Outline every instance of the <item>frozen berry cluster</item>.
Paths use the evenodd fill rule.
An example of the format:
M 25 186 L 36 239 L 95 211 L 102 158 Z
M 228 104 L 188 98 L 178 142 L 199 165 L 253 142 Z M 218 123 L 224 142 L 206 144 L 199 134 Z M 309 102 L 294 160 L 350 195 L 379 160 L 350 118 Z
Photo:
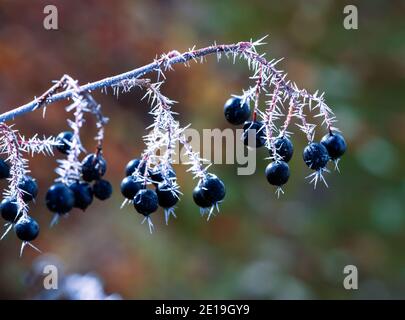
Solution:
M 290 175 L 290 171 L 288 163 L 292 158 L 294 151 L 293 143 L 284 133 L 267 144 L 266 143 L 267 136 L 265 123 L 261 121 L 255 120 L 249 121 L 251 113 L 248 103 L 243 101 L 241 97 L 234 96 L 227 100 L 224 106 L 224 112 L 226 120 L 233 125 L 239 125 L 243 124 L 243 134 L 242 138 L 245 145 L 254 148 L 259 148 L 266 145 L 269 149 L 270 157 L 273 161 L 266 166 L 265 173 L 268 182 L 272 185 L 277 187 L 277 191 L 282 192 L 281 187 L 288 182 Z M 340 133 L 331 131 L 321 139 L 320 143 L 315 142 L 311 142 L 304 148 L 303 155 L 303 159 L 307 166 L 314 171 L 314 181 L 321 179 L 325 182 L 321 172 L 328 170 L 326 168 L 328 161 L 333 161 L 337 163 L 346 150 L 347 146 L 344 138 Z
M 180 197 L 179 187 L 176 181 L 176 173 L 171 165 L 160 164 L 146 170 L 146 162 L 136 158 L 128 162 L 125 170 L 126 176 L 121 183 L 121 193 L 128 201 L 132 202 L 136 211 L 145 217 L 151 227 L 154 228 L 151 223 L 150 216 L 153 212 L 157 211 L 159 206 L 164 209 L 166 224 L 171 214 L 175 217 L 174 208 Z M 214 174 L 206 173 L 200 180 L 198 184 L 193 191 L 193 197 L 194 201 L 201 209 L 202 213 L 208 212 L 212 213 L 213 209 L 225 198 L 225 187 L 223 182 Z
M 225 198 L 226 190 L 223 181 L 213 174 L 206 174 L 200 181 L 193 191 L 193 199 L 196 204 L 200 207 L 202 213 L 205 213 L 207 210 L 211 214 L 213 210 L 216 206 L 218 210 L 218 204 Z
M 0 204 L 0 213 L 9 228 L 13 227 L 16 234 L 19 239 L 25 242 L 33 241 L 39 235 L 39 226 L 35 219 L 30 216 L 21 217 L 23 215 L 19 212 L 16 198 L 4 198 Z M 26 175 L 19 181 L 18 186 L 22 193 L 22 200 L 27 203 L 35 199 L 38 193 L 38 186 L 34 178 L 28 175 Z M 6 161 L 0 158 L 0 179 L 8 179 L 10 176 L 10 168 Z
M 179 199 L 180 192 L 177 183 L 176 173 L 171 165 L 159 165 L 147 168 L 147 162 L 136 158 L 129 161 L 125 169 L 126 176 L 121 183 L 121 193 L 128 201 L 132 202 L 136 211 L 143 216 L 148 222 L 150 227 L 153 228 L 150 218 L 151 214 L 158 210 L 159 206 L 164 209 L 166 221 L 167 224 L 170 214 L 174 216 L 174 208 Z
M 107 164 L 100 149 L 98 152 L 89 154 L 81 161 L 81 178 L 67 183 L 58 182 L 52 185 L 48 190 L 46 194 L 46 205 L 48 209 L 56 215 L 56 222 L 58 217 L 64 215 L 69 212 L 75 207 L 84 211 L 90 206 L 93 201 L 93 196 L 100 200 L 106 200 L 112 195 L 112 187 L 109 181 L 102 178 L 105 174 L 107 169 Z M 60 143 L 56 148 L 63 154 L 68 154 L 70 149 L 73 133 L 69 131 L 59 133 L 57 139 Z
M 176 102 L 162 94 L 161 88 L 165 81 L 154 83 L 149 79 L 142 77 L 149 72 L 158 72 L 158 79 L 166 79 L 164 73 L 178 63 L 187 63 L 192 60 L 203 62 L 206 55 L 216 54 L 219 62 L 222 55 L 245 61 L 253 72 L 250 79 L 256 81 L 240 96 L 232 96 L 224 105 L 225 119 L 234 126 L 242 126 L 243 131 L 241 139 L 248 148 L 263 148 L 268 150 L 270 162 L 265 169 L 266 180 L 276 188 L 278 195 L 290 177 L 289 162 L 295 153 L 288 129 L 294 117 L 298 121 L 297 125 L 307 138 L 308 144 L 303 151 L 303 160 L 313 172 L 310 176 L 315 185 L 320 180 L 326 183 L 323 174 L 331 160 L 337 165 L 347 147 L 345 140 L 334 125 L 336 120 L 332 110 L 326 103 L 323 93 L 312 93 L 298 87 L 296 83 L 286 78 L 286 74 L 276 66 L 280 60 L 268 60 L 255 49 L 264 43 L 263 38 L 256 41 L 246 41 L 225 45 L 214 45 L 199 49 L 192 49 L 181 54 L 175 50 L 156 58 L 154 62 L 141 68 L 82 86 L 75 80 L 66 74 L 43 94 L 25 106 L 0 115 L 0 152 L 7 155 L 7 161 L 0 160 L 0 179 L 8 179 L 8 188 L 0 205 L 1 216 L 6 220 L 7 232 L 13 228 L 23 243 L 23 247 L 38 236 L 39 228 L 38 223 L 28 215 L 28 202 L 37 197 L 38 187 L 34 179 L 28 175 L 28 160 L 23 158 L 21 154 L 53 154 L 53 148 L 66 155 L 66 159 L 58 159 L 57 178 L 46 194 L 46 204 L 49 210 L 54 213 L 53 223 L 74 208 L 85 210 L 92 204 L 94 197 L 104 201 L 112 195 L 112 185 L 104 178 L 107 168 L 102 150 L 104 127 L 108 120 L 101 111 L 101 106 L 91 97 L 91 90 L 110 87 L 116 95 L 139 87 L 145 90 L 145 96 L 151 105 L 150 113 L 154 119 L 148 134 L 144 136 L 145 148 L 140 158 L 131 160 L 126 167 L 125 176 L 121 183 L 121 192 L 127 202 L 132 203 L 135 209 L 148 223 L 150 230 L 154 228 L 150 216 L 161 207 L 164 211 L 166 223 L 171 215 L 175 217 L 174 209 L 178 202 L 181 194 L 173 166 L 173 147 L 178 143 L 183 146 L 190 165 L 189 170 L 198 181 L 192 193 L 193 199 L 203 215 L 208 213 L 208 220 L 226 196 L 225 185 L 219 177 L 207 171 L 209 164 L 193 149 L 184 133 L 188 126 L 183 127 L 175 118 L 176 113 L 171 109 Z M 4 122 L 26 112 L 36 110 L 63 98 L 69 98 L 73 102 L 65 110 L 73 114 L 73 119 L 68 119 L 69 131 L 61 132 L 56 139 L 52 137 L 40 139 L 35 136 L 27 140 Z M 80 131 L 85 122 L 84 113 L 91 113 L 96 119 L 97 134 L 95 138 L 97 145 L 96 152 L 81 158 L 85 147 L 81 144 Z M 328 132 L 318 143 L 314 141 L 316 125 L 308 122 L 307 114 L 315 110 L 318 114 L 313 117 L 320 117 Z M 266 110 L 260 111 L 262 93 L 267 97 L 265 102 Z M 283 124 L 277 127 L 277 121 L 283 120 Z M 253 101 L 254 109 L 249 108 Z M 58 99 L 52 99 L 59 93 Z M 161 153 L 163 147 L 167 149 Z

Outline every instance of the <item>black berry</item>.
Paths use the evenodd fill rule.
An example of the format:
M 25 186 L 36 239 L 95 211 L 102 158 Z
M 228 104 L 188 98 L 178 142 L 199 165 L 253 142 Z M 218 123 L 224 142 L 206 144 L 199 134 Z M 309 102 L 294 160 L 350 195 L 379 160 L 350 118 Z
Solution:
M 150 177 L 154 184 L 156 185 L 164 180 L 172 180 L 176 179 L 176 174 L 173 168 L 170 167 L 166 169 L 159 165 L 151 170 Z
M 106 170 L 106 162 L 104 158 L 103 158 L 101 154 L 95 155 L 97 154 L 89 154 L 83 159 L 82 164 L 82 177 L 84 181 L 90 182 L 94 180 L 96 180 L 100 178 L 105 174 Z
M 106 180 L 102 179 L 98 180 L 97 180 L 93 186 L 93 188 L 94 196 L 100 200 L 105 200 L 109 198 L 112 194 L 112 186 L 110 182 Z
M 0 179 L 4 179 L 9 178 L 10 174 L 10 168 L 8 164 L 2 159 L 0 159 Z
M 141 182 L 136 180 L 136 177 L 130 175 L 126 177 L 122 180 L 120 188 L 121 188 L 121 192 L 124 197 L 128 199 L 133 200 L 138 191 L 144 188 L 144 184 Z
M 26 217 L 20 218 L 14 226 L 14 229 L 18 238 L 23 241 L 31 241 L 37 238 L 37 237 L 39 233 L 39 226 L 37 222 L 32 218 L 28 216 Z
M 17 219 L 18 210 L 18 206 L 15 201 L 17 201 L 15 199 L 7 198 L 6 198 L 1 201 L 0 205 L 0 209 L 1 215 L 3 219 L 9 222 L 15 222 Z
M 223 200 L 226 192 L 224 183 L 215 175 L 213 174 L 209 174 L 203 179 L 201 184 L 202 194 L 203 198 L 213 204 Z
M 67 154 L 70 149 L 70 144 L 72 141 L 73 136 L 73 132 L 69 131 L 65 131 L 58 134 L 57 138 L 56 136 L 56 140 L 59 144 L 60 145 L 56 146 L 57 150 L 62 153 L 65 154 Z
M 243 123 L 249 119 L 250 115 L 250 108 L 248 104 L 246 102 L 242 104 L 242 102 L 241 98 L 237 97 L 233 97 L 229 99 L 225 103 L 224 107 L 224 111 L 225 117 L 227 121 L 234 125 L 239 125 Z
M 22 177 L 18 185 L 19 189 L 23 191 L 22 199 L 26 202 L 30 201 L 36 197 L 38 193 L 38 186 L 35 180 L 30 176 L 27 175 Z
M 141 160 L 136 158 L 132 160 L 127 163 L 125 171 L 126 172 L 126 176 L 129 176 L 137 169 L 141 162 Z M 145 173 L 146 163 L 144 162 L 142 166 L 139 170 L 139 171 L 142 175 Z
M 305 148 L 303 152 L 303 158 L 308 167 L 314 170 L 319 170 L 325 167 L 328 161 L 329 161 L 329 157 L 328 152 L 325 146 L 319 143 L 315 143 L 313 142 L 308 145 Z
M 158 209 L 158 198 L 156 192 L 150 189 L 143 189 L 139 191 L 138 192 L 134 199 L 134 206 L 138 213 L 143 214 L 141 215 L 147 216 L 154 212 Z
M 276 139 L 275 138 L 274 144 L 276 151 L 277 154 L 283 161 L 288 162 L 290 161 L 293 155 L 293 145 L 290 139 L 286 137 L 280 137 Z M 272 155 L 272 150 L 270 150 L 270 154 Z
M 172 185 L 169 184 L 165 182 L 160 182 L 162 183 L 159 183 L 156 189 L 156 193 L 158 198 L 158 202 L 161 207 L 166 208 L 170 208 L 174 206 L 178 201 L 179 200 L 177 192 L 173 189 Z
M 347 146 L 344 138 L 341 134 L 337 133 L 330 133 L 326 135 L 321 139 L 321 144 L 325 146 L 331 159 L 336 160 L 340 158 L 345 152 L 347 148 Z
M 49 210 L 56 213 L 63 214 L 69 212 L 73 207 L 75 203 L 75 200 L 73 191 L 63 183 L 56 183 L 49 188 L 46 194 L 46 205 Z
M 245 145 L 247 146 L 254 147 L 258 148 L 263 146 L 265 144 L 266 140 L 265 128 L 263 122 L 257 121 L 247 121 L 244 123 L 243 130 L 244 130 L 243 135 L 243 140 Z M 252 136 L 252 141 L 250 145 L 249 143 L 249 137 Z
M 206 208 L 211 207 L 214 203 L 204 198 L 202 194 L 202 189 L 199 185 L 195 187 L 193 191 L 193 199 L 196 204 L 200 207 L 202 208 Z
M 93 199 L 93 191 L 91 187 L 88 183 L 82 182 L 75 182 L 69 186 L 70 190 L 73 192 L 74 198 L 74 207 L 79 209 L 86 210 L 88 206 L 92 203 Z
M 288 181 L 290 174 L 290 172 L 288 164 L 284 161 L 276 161 L 271 163 L 266 167 L 265 172 L 266 177 L 268 181 L 271 185 L 280 186 L 284 185 Z

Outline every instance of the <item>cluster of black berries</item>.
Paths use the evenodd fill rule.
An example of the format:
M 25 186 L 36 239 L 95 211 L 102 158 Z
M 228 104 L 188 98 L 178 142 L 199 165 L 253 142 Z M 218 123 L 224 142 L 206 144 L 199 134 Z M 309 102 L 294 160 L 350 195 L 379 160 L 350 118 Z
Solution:
M 316 171 L 321 171 L 326 168 L 327 162 L 330 160 L 337 162 L 340 158 L 345 152 L 347 147 L 344 137 L 340 134 L 336 132 L 331 131 L 321 139 L 320 143 L 312 142 L 305 147 L 303 154 L 303 158 L 308 167 Z
M 112 187 L 110 183 L 102 178 L 106 172 L 107 167 L 106 162 L 102 155 L 101 151 L 96 153 L 87 155 L 82 161 L 81 166 L 81 180 L 76 181 L 68 185 L 60 182 L 53 184 L 48 190 L 46 194 L 46 204 L 48 209 L 58 215 L 64 215 L 74 208 L 78 208 L 84 211 L 93 202 L 93 196 L 101 200 L 106 200 L 112 195 Z M 68 154 L 73 135 L 73 132 L 62 132 L 57 136 L 57 140 L 60 144 L 56 147 L 62 154 Z M 94 181 L 93 185 L 89 184 Z
M 225 103 L 224 108 L 225 117 L 227 121 L 234 125 L 239 125 L 243 123 L 243 140 L 245 145 L 258 148 L 264 146 L 266 141 L 266 135 L 264 122 L 258 121 L 247 121 L 250 117 L 250 106 L 239 97 L 232 97 Z M 312 142 L 303 150 L 303 158 L 308 167 L 316 171 L 316 173 L 321 173 L 326 167 L 329 160 L 337 162 L 347 149 L 346 143 L 342 135 L 336 132 L 331 132 L 323 137 L 320 143 Z M 274 140 L 274 150 L 269 150 L 271 157 L 275 160 L 266 167 L 265 172 L 266 178 L 270 184 L 278 187 L 278 191 L 288 181 L 290 174 L 288 163 L 291 159 L 293 154 L 293 145 L 290 139 L 285 136 L 281 136 Z M 253 139 L 249 138 L 252 134 Z
M 39 226 L 35 219 L 27 215 L 23 216 L 18 207 L 16 199 L 10 198 L 4 198 L 0 204 L 0 213 L 2 217 L 10 227 L 13 226 L 17 236 L 21 241 L 28 242 L 33 240 L 39 235 Z M 26 175 L 21 178 L 18 184 L 18 188 L 22 191 L 22 200 L 27 203 L 35 198 L 38 193 L 38 187 L 35 179 L 30 176 Z M 4 160 L 0 159 L 0 179 L 10 178 L 10 169 L 8 164 Z
M 239 97 L 232 97 L 225 103 L 224 108 L 225 117 L 232 125 L 239 125 L 243 123 L 243 141 L 246 146 L 259 148 L 265 145 L 266 137 L 265 126 L 263 122 L 255 120 L 253 121 L 247 121 L 250 117 L 250 106 Z M 277 154 L 273 155 L 273 150 L 269 150 L 270 154 L 274 159 L 265 169 L 265 174 L 269 183 L 278 187 L 280 187 L 288 181 L 290 174 L 288 163 L 293 154 L 293 146 L 291 141 L 285 136 L 281 136 L 274 141 L 274 148 Z
M 224 183 L 216 175 L 212 174 L 206 174 L 200 181 L 193 191 L 193 199 L 196 204 L 200 207 L 201 213 L 205 213 L 208 210 L 211 215 L 213 208 L 218 206 L 218 203 L 222 201 L 225 197 L 226 191 Z M 208 218 L 211 216 L 209 214 Z
M 172 212 L 173 208 L 177 203 L 179 199 L 179 194 L 178 187 L 176 183 L 176 174 L 174 170 L 171 166 L 158 165 L 153 168 L 149 168 L 146 173 L 146 164 L 139 159 L 132 159 L 127 165 L 125 170 L 126 176 L 121 183 L 121 192 L 124 197 L 132 202 L 137 212 L 147 218 L 160 207 L 164 208 L 166 215 L 166 223 L 168 218 L 168 214 Z M 147 182 L 149 181 L 155 186 L 155 190 L 147 187 Z M 136 172 L 139 174 L 134 174 Z
M 265 174 L 267 179 L 270 184 L 275 186 L 279 188 L 287 183 L 290 175 L 290 171 L 288 163 L 291 159 L 293 155 L 293 145 L 290 139 L 284 136 L 277 138 L 274 142 L 275 155 L 273 155 L 274 161 L 268 164 L 265 170 Z M 270 156 L 272 152 L 270 149 Z
M 226 120 L 230 123 L 234 125 L 239 125 L 243 124 L 243 141 L 246 146 L 254 147 L 258 148 L 265 145 L 266 138 L 265 127 L 263 122 L 255 120 L 251 121 L 248 121 L 250 117 L 251 113 L 249 105 L 240 98 L 235 96 L 227 100 L 224 106 L 224 112 Z M 249 137 L 253 137 L 250 140 Z

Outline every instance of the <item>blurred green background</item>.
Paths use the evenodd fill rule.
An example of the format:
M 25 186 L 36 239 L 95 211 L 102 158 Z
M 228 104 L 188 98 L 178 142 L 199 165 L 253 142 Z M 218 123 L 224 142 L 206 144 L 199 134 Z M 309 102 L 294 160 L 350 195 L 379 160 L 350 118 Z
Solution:
M 294 136 L 295 155 L 291 162 L 292 176 L 285 189 L 286 194 L 277 200 L 263 173 L 267 154 L 263 149 L 258 151 L 258 172 L 251 176 L 236 176 L 236 165 L 216 165 L 211 169 L 226 182 L 227 196 L 220 214 L 208 223 L 200 216 L 191 196 L 194 181 L 183 166 L 175 166 L 184 195 L 177 209 L 178 219 L 164 226 L 162 212 L 154 213 L 156 232 L 151 236 L 131 206 L 119 211 L 122 198 L 118 189 L 127 161 L 141 153 L 143 148 L 141 138 L 151 121 L 146 103 L 139 100 L 144 93 L 137 89 L 119 98 L 97 92 L 94 96 L 111 120 L 107 128 L 105 153 L 108 163 L 107 179 L 111 180 L 115 188 L 114 198 L 106 202 L 96 201 L 86 213 L 75 211 L 54 228 L 47 228 L 51 215 L 44 207 L 44 194 L 55 177 L 56 158 L 38 156 L 30 160 L 31 173 L 39 180 L 40 194 L 30 213 L 41 222 L 42 232 L 35 244 L 45 252 L 57 255 L 68 273 L 95 272 L 103 279 L 107 293 L 118 292 L 124 298 L 233 298 L 312 299 L 405 298 L 405 149 L 404 77 L 405 73 L 405 2 L 401 1 L 239 1 L 154 1 L 43 1 L 1 0 L 0 5 L 0 112 L 27 102 L 47 89 L 53 80 L 66 73 L 84 83 L 129 70 L 149 62 L 158 54 L 176 49 L 181 52 L 193 46 L 202 47 L 214 43 L 228 43 L 259 38 L 269 33 L 268 44 L 260 48 L 270 58 L 286 57 L 279 65 L 302 89 L 326 91 L 327 103 L 333 107 L 348 143 L 348 151 L 341 163 L 341 172 L 328 175 L 329 189 L 321 185 L 314 191 L 304 178 L 310 172 L 300 157 L 306 140 L 297 129 Z M 210 57 L 206 63 L 188 68 L 179 65 L 169 74 L 163 92 L 180 103 L 175 106 L 182 124 L 192 123 L 195 129 L 228 127 L 222 112 L 223 102 L 233 93 L 239 93 L 250 85 L 248 66 Z M 0 245 L 0 298 L 30 298 L 35 294 L 24 285 L 24 278 L 37 254 L 28 248 L 22 258 L 18 258 L 20 243 L 12 232 Z M 16 127 L 29 136 L 36 133 L 50 135 L 67 129 L 65 111 L 62 103 L 48 108 L 45 121 L 40 110 L 15 120 Z M 53 2 L 59 10 L 59 31 L 46 31 L 43 27 L 43 7 Z M 359 273 L 359 290 L 346 291 L 343 286 L 343 267 L 349 264 L 357 265 Z M 359 14 L 359 30 L 346 30 L 343 26 L 345 4 L 356 4 Z M 84 139 L 89 150 L 93 148 L 94 125 L 90 119 L 84 131 Z M 317 140 L 324 134 L 318 130 Z

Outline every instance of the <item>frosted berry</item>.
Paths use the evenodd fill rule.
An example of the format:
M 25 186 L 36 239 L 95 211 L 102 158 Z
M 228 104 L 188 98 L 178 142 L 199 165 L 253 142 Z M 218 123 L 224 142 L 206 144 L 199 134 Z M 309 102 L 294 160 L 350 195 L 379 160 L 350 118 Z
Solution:
M 102 155 L 101 154 L 95 155 L 97 154 L 89 154 L 83 159 L 82 164 L 82 177 L 84 181 L 90 182 L 94 180 L 96 180 L 100 178 L 105 174 L 106 170 L 106 162 Z
M 26 217 L 20 218 L 14 226 L 14 229 L 18 238 L 23 241 L 31 241 L 37 238 L 37 237 L 39 233 L 39 226 L 37 222 L 32 218 L 28 216 Z
M 156 185 L 164 180 L 165 180 L 164 177 L 165 175 L 166 180 L 172 180 L 176 179 L 176 174 L 173 168 L 170 167 L 166 169 L 166 171 L 163 170 L 165 169 L 161 167 L 163 166 L 157 166 L 151 170 L 150 177 L 154 184 Z
M 10 168 L 8 164 L 2 159 L 0 159 L 0 179 L 4 179 L 9 178 L 10 174 Z
M 279 186 L 279 187 L 283 185 L 288 181 L 290 174 L 290 172 L 288 164 L 284 161 L 276 161 L 271 163 L 267 166 L 265 170 L 265 174 L 267 179 L 270 184 L 275 186 Z
M 56 147 L 58 151 L 64 154 L 68 154 L 68 153 L 70 149 L 70 143 L 72 142 L 73 136 L 73 132 L 69 131 L 65 131 L 58 134 L 57 138 L 56 136 L 56 141 L 60 144 L 56 146 Z
M 51 186 L 48 190 L 46 194 L 46 205 L 49 210 L 56 213 L 63 214 L 69 212 L 73 207 L 75 203 L 75 200 L 73 191 L 63 183 L 56 183 Z
M 156 189 L 156 193 L 158 197 L 158 202 L 161 207 L 166 208 L 170 208 L 174 206 L 178 201 L 179 200 L 177 192 L 173 189 L 172 185 L 171 185 L 166 182 L 162 182 L 160 183 L 159 183 Z
M 32 176 L 24 175 L 21 179 L 18 185 L 19 189 L 23 191 L 22 199 L 26 202 L 30 201 L 36 197 L 38 193 L 38 186 L 34 178 L 30 177 Z
M 127 163 L 125 171 L 126 172 L 126 176 L 132 175 L 133 173 L 138 167 L 141 162 L 141 160 L 136 158 L 132 160 Z M 146 172 L 145 171 L 146 163 L 144 162 L 142 166 L 139 170 L 142 175 Z
M 290 139 L 286 137 L 283 136 L 276 139 L 275 138 L 274 145 L 277 154 L 280 158 L 282 160 L 286 162 L 290 161 L 293 155 L 293 145 Z M 272 150 L 270 150 L 270 155 L 272 155 Z
M 224 199 L 226 191 L 225 190 L 225 186 L 223 182 L 215 175 L 213 174 L 208 174 L 203 180 L 201 184 L 202 194 L 203 198 L 210 202 L 214 204 Z
M 308 145 L 305 148 L 303 152 L 303 158 L 308 167 L 314 170 L 319 170 L 325 167 L 328 161 L 329 161 L 329 157 L 328 152 L 325 146 L 319 143 L 315 143 L 313 142 Z
M 134 206 L 138 213 L 143 214 L 141 215 L 147 216 L 154 212 L 158 209 L 158 199 L 157 195 L 155 191 L 150 189 L 143 189 L 139 191 L 138 192 L 134 199 Z
M 73 192 L 74 198 L 74 207 L 79 209 L 86 210 L 88 206 L 92 203 L 93 199 L 93 191 L 91 187 L 88 183 L 84 182 L 75 182 L 69 186 L 70 190 Z
M 345 152 L 347 148 L 347 146 L 344 138 L 341 134 L 333 132 L 326 135 L 321 139 L 321 144 L 325 146 L 331 159 L 336 160 L 340 158 Z
M 130 200 L 133 200 L 138 191 L 144 188 L 144 184 L 141 182 L 136 180 L 136 177 L 130 175 L 130 176 L 125 177 L 122 181 L 120 186 L 122 195 L 126 198 Z
M 102 179 L 98 180 L 97 180 L 93 186 L 93 188 L 94 196 L 100 200 L 105 200 L 109 198 L 112 194 L 112 186 L 110 182 L 106 180 Z
M 243 140 L 245 145 L 247 146 L 254 147 L 258 148 L 263 146 L 264 145 L 266 141 L 266 137 L 265 130 L 263 122 L 257 121 L 247 121 L 244 123 L 243 130 L 244 130 L 243 135 Z M 252 140 L 252 142 L 249 146 L 249 138 L 252 134 L 253 135 Z
M 200 186 L 196 186 L 193 191 L 193 199 L 196 204 L 200 207 L 202 208 L 206 208 L 211 207 L 214 203 L 204 198 L 202 194 L 202 190 Z
M 233 97 L 229 99 L 225 103 L 224 107 L 224 111 L 225 117 L 227 121 L 234 125 L 238 125 L 242 124 L 249 119 L 250 115 L 250 108 L 248 104 L 246 102 L 242 104 L 242 102 L 241 98 L 237 97 Z
M 18 210 L 18 206 L 15 201 L 17 201 L 15 199 L 7 198 L 6 198 L 1 201 L 0 205 L 0 209 L 1 215 L 3 219 L 9 222 L 15 222 L 17 219 Z

